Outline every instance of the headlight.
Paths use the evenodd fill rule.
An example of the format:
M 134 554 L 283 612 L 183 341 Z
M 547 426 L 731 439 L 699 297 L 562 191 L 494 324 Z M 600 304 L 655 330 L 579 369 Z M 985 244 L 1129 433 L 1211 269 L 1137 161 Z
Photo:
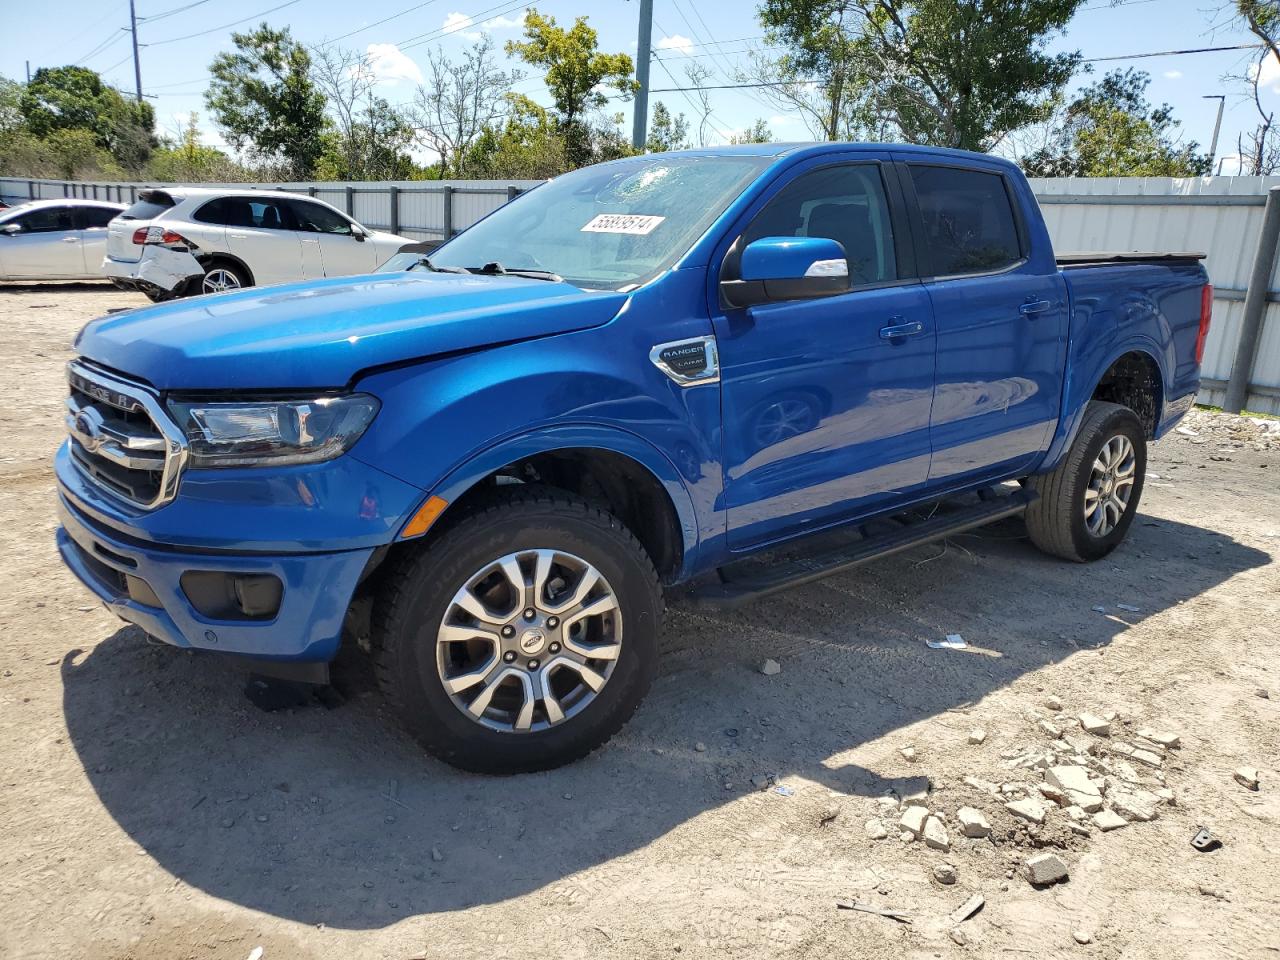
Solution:
M 231 467 L 309 463 L 331 460 L 348 450 L 362 435 L 380 407 L 377 399 L 364 393 L 345 396 L 253 402 L 210 402 L 170 400 L 168 406 L 189 440 L 190 465 L 194 468 Z

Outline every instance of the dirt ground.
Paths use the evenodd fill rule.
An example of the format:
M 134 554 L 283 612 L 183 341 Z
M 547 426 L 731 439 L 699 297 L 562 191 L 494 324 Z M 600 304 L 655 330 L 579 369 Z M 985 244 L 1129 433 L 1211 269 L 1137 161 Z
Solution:
M 566 770 L 508 779 L 468 776 L 426 758 L 388 716 L 356 656 L 337 672 L 342 705 L 264 714 L 246 700 L 238 667 L 150 644 L 99 606 L 57 561 L 51 456 L 62 435 L 63 364 L 79 325 L 110 310 L 144 305 L 144 298 L 93 285 L 0 288 L 0 538 L 6 570 L 0 582 L 0 957 L 241 960 L 364 958 L 944 957 L 1217 958 L 1280 957 L 1280 442 L 1252 444 L 1207 413 L 1153 447 L 1150 480 L 1129 542 L 1104 562 L 1078 567 L 1038 555 L 1014 520 L 863 568 L 720 618 L 672 609 L 660 677 L 632 724 L 605 749 Z M 1019 822 L 974 777 L 1013 797 L 1036 797 L 1047 751 L 1089 750 L 1111 804 L 1121 790 L 1168 791 L 1150 820 L 1105 833 L 1052 806 L 1042 828 Z M 896 798 L 913 790 L 912 776 L 931 781 L 926 803 L 950 832 L 949 853 L 901 839 Z M 1016 871 L 1025 858 L 1049 850 L 1069 867 L 1069 881 L 1037 890 Z M 1156 753 L 1157 768 L 1122 760 L 1142 729 L 1180 735 L 1181 748 Z M 983 811 L 994 829 L 989 839 L 964 838 L 955 812 L 964 805 Z M 1114 712 L 1111 737 L 1090 738 L 1071 718 Z M 837 907 L 838 900 L 905 912 L 912 923 Z M 1188 841 L 1202 825 L 1222 841 L 1216 852 L 1197 852 Z M 961 923 L 946 917 L 975 892 L 986 906 Z M 967 650 L 930 650 L 925 639 L 962 634 Z M 1262 786 L 1251 792 L 1232 778 L 1237 767 L 1257 767 Z M 952 885 L 934 876 L 944 862 L 956 871 Z M 782 665 L 773 677 L 758 670 L 766 657 Z

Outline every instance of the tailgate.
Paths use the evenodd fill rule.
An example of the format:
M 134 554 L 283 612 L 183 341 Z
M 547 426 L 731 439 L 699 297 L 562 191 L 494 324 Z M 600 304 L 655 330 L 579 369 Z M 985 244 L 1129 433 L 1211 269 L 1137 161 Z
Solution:
M 138 227 L 138 221 L 123 221 L 117 219 L 110 222 L 107 229 L 107 255 L 110 259 L 121 262 L 133 263 L 140 260 L 144 247 L 133 243 L 131 238 Z

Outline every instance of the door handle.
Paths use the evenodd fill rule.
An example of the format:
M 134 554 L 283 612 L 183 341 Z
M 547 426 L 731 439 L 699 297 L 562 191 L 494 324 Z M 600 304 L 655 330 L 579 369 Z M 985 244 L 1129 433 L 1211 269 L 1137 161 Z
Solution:
M 1020 313 L 1026 316 L 1032 316 L 1050 309 L 1052 305 L 1048 300 L 1030 300 L 1022 304 L 1019 308 Z
M 68 243 L 74 243 L 78 242 L 78 237 L 64 237 L 61 242 Z
M 228 237 L 231 239 L 248 239 L 248 235 L 241 233 L 228 233 Z
M 906 321 L 891 324 L 880 329 L 879 333 L 880 339 L 891 340 L 897 340 L 922 333 L 924 329 L 922 321 Z M 894 321 L 902 321 L 902 317 L 893 317 Z

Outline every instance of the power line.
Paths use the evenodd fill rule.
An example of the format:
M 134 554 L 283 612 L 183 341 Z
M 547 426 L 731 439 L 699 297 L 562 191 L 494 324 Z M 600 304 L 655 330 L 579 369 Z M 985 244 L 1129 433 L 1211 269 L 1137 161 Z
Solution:
M 212 28 L 186 35 L 150 42 L 142 45 L 147 47 L 167 44 L 181 41 L 218 32 L 270 14 L 300 2 L 300 0 L 286 0 L 286 2 L 247 17 Z
M 195 1 L 160 13 L 147 16 L 139 16 L 138 19 L 149 24 L 186 11 L 203 4 L 209 2 L 209 0 L 193 0 Z
M 1091 63 L 1182 55 L 1229 51 L 1262 48 L 1267 44 L 1257 43 L 1255 44 L 1246 44 L 1165 51 L 1093 58 L 1083 60 L 1082 62 Z
M 375 22 L 340 35 L 324 42 L 327 44 L 334 43 L 374 28 L 422 8 L 438 1 L 436 0 L 425 0 L 425 2 L 419 3 L 398 12 Z
M 125 35 L 121 32 L 113 32 L 100 42 L 90 51 L 76 60 L 72 65 L 80 65 L 104 52 L 112 45 L 120 40 Z
M 468 28 L 454 24 L 411 37 L 397 43 L 401 51 L 424 44 L 440 36 L 462 31 Z M 516 9 L 526 7 L 530 0 L 514 0 L 514 2 L 500 3 L 496 5 L 471 16 L 473 23 L 483 26 L 487 19 L 492 19 Z

